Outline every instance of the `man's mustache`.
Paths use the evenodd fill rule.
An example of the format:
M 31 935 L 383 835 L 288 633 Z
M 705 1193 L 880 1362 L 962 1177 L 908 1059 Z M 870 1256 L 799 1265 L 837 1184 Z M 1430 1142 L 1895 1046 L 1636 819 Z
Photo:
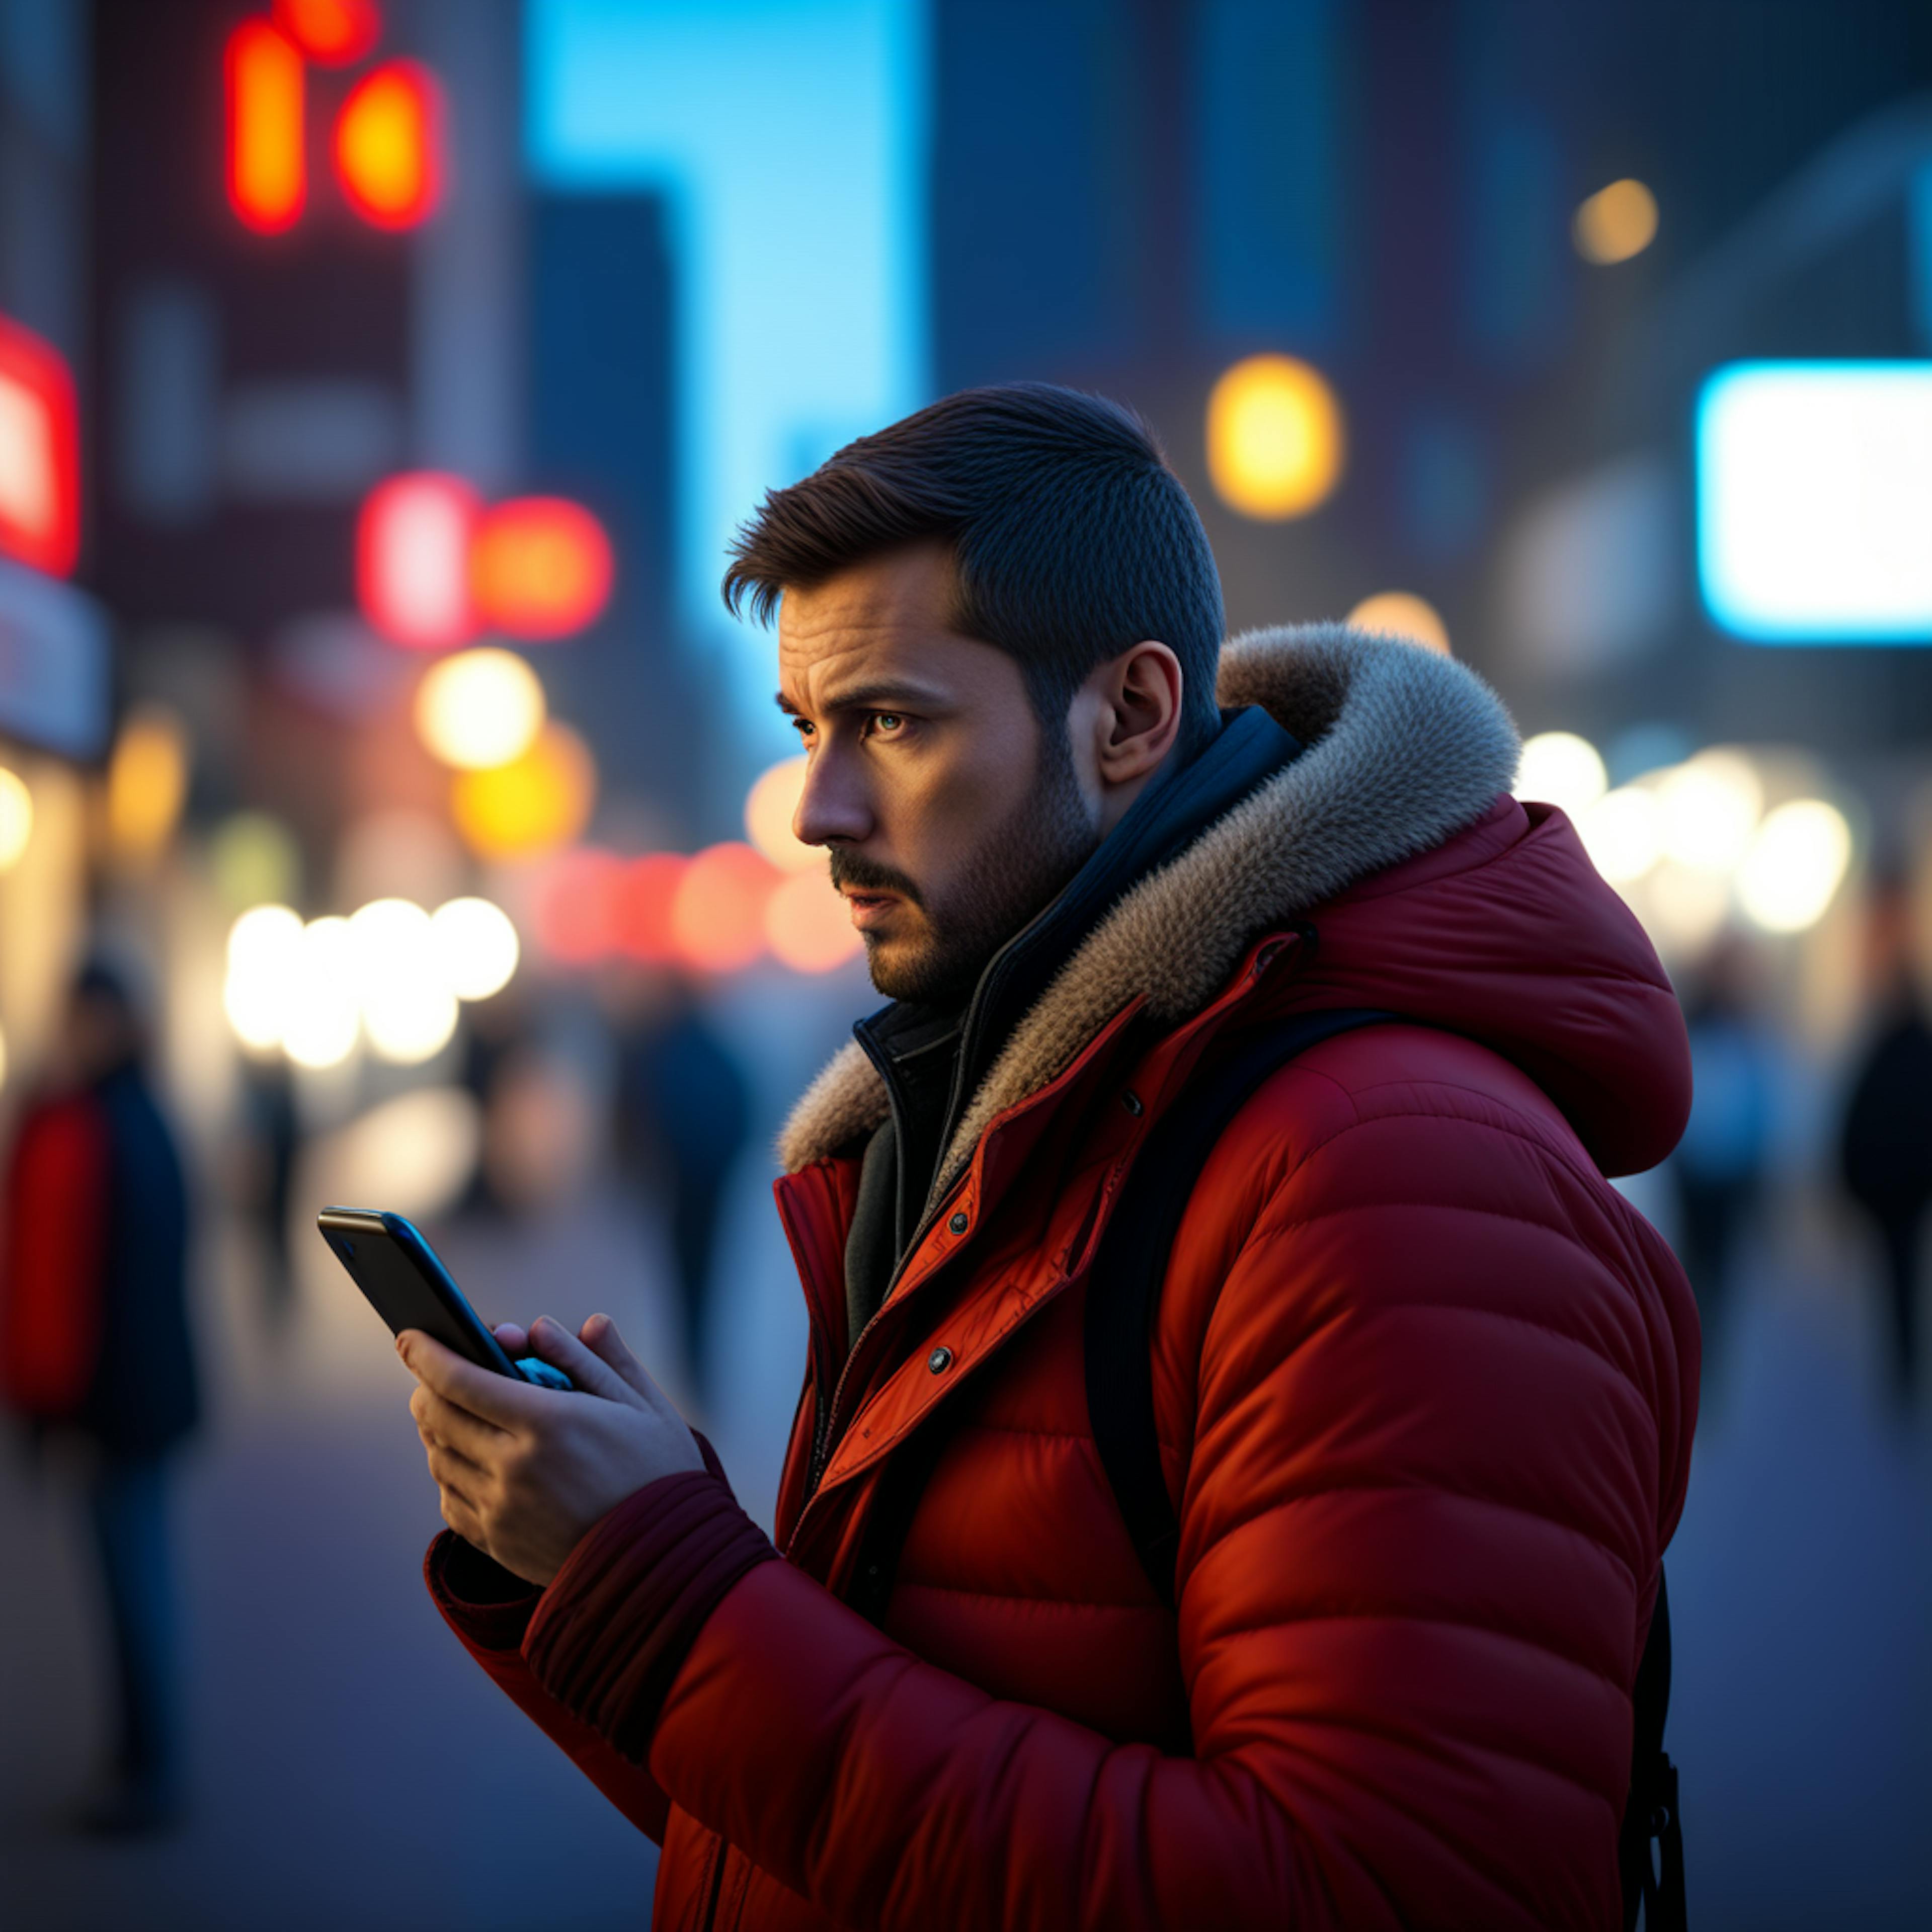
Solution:
M 842 847 L 833 849 L 829 860 L 831 880 L 835 888 L 860 892 L 889 892 L 898 895 L 915 906 L 923 907 L 923 900 L 916 885 L 906 874 L 857 852 Z

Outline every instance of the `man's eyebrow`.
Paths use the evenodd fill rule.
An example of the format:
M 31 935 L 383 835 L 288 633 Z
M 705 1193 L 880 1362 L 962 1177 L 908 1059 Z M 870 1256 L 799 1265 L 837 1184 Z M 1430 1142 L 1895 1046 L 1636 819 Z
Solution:
M 901 706 L 935 709 L 944 708 L 952 702 L 944 693 L 914 683 L 896 681 L 857 686 L 833 694 L 818 708 L 826 712 L 868 709 L 890 709 Z M 804 715 L 798 708 L 782 692 L 775 694 L 775 701 L 780 710 L 794 717 Z

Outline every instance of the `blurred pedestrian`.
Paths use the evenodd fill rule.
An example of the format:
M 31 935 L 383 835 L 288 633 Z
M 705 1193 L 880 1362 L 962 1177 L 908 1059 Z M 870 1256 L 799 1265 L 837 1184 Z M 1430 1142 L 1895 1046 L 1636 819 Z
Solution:
M 152 1829 L 171 1822 L 180 1802 L 180 1738 L 175 1658 L 176 1610 L 167 1520 L 168 1457 L 197 1424 L 200 1394 L 184 1296 L 189 1210 L 180 1159 L 145 1070 L 145 1028 L 129 980 L 117 968 L 90 962 L 73 984 L 53 1078 L 26 1108 L 7 1165 L 0 1244 L 0 1400 L 26 1422 L 35 1449 L 49 1435 L 72 1435 L 86 1445 L 89 1512 L 113 1645 L 118 1731 L 112 1778 L 81 1816 L 88 1828 L 118 1832 Z
M 706 1347 L 710 1288 L 727 1185 L 748 1134 L 750 1102 L 746 1075 L 728 1041 L 710 1019 L 689 981 L 667 970 L 650 974 L 630 989 L 621 1029 L 615 1100 L 616 1148 L 633 1179 L 668 1208 L 673 1258 L 680 1290 L 691 1387 L 700 1396 L 707 1393 Z
M 1917 1347 L 1916 1310 L 1925 1219 L 1932 1202 L 1932 1028 L 1910 961 L 1909 908 L 1902 890 L 1882 892 L 1874 908 L 1872 934 L 1877 1030 L 1858 1065 L 1846 1114 L 1840 1143 L 1840 1170 L 1848 1194 L 1874 1221 L 1881 1239 L 1890 1318 L 1888 1327 L 1894 1392 L 1902 1407 L 1910 1408 L 1915 1394 Z
M 1708 1387 L 1722 1349 L 1737 1243 L 1760 1198 L 1771 1143 L 1776 1083 L 1775 1047 L 1757 1011 L 1751 976 L 1753 959 L 1742 940 L 1722 940 L 1706 963 L 1685 1009 L 1692 1064 L 1694 1098 L 1690 1118 L 1672 1163 L 1678 1197 L 1681 1256 L 1696 1297 L 1705 1342 L 1705 1378 Z

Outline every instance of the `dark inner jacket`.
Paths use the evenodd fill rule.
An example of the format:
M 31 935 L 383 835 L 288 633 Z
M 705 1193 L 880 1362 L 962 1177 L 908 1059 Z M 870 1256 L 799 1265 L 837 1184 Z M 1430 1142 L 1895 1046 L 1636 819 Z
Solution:
M 898 1267 L 922 1232 L 931 1188 L 959 1118 L 1012 1031 L 1091 930 L 1135 884 L 1171 860 L 1256 787 L 1300 754 L 1300 742 L 1258 706 L 1224 713 L 1222 728 L 1190 761 L 1160 773 L 1056 898 L 991 959 L 964 1005 L 935 1007 L 900 1001 L 856 1024 L 854 1032 L 884 1082 L 891 1112 L 867 1143 L 845 1256 L 848 1350 L 884 1302 Z

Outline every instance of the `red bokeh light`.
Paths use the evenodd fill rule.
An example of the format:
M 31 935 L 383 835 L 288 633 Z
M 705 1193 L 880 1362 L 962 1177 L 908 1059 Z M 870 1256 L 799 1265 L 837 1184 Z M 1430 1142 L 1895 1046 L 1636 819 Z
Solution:
M 592 622 L 608 603 L 614 574 L 610 544 L 601 524 L 586 509 L 563 499 L 530 496 L 505 502 L 488 512 L 476 532 L 470 559 L 471 594 L 480 621 L 511 636 L 526 640 L 552 639 L 572 634 Z
M 673 916 L 677 892 L 690 861 L 678 854 L 650 854 L 629 862 L 616 888 L 612 936 L 616 949 L 630 958 L 646 964 L 670 964 L 680 956 Z
M 375 0 L 274 0 L 274 16 L 280 28 L 312 59 L 322 66 L 345 66 L 359 60 L 372 50 L 380 34 L 382 22 Z
M 268 20 L 247 20 L 233 30 L 225 46 L 224 64 L 227 192 L 231 206 L 243 224 L 259 233 L 278 233 L 292 227 L 302 213 L 307 196 L 304 63 L 295 45 Z
M 358 82 L 344 105 L 336 124 L 333 146 L 335 172 L 344 193 L 356 213 L 376 226 L 399 230 L 418 224 L 434 212 L 441 194 L 441 92 L 430 71 L 413 62 L 395 60 L 375 68 Z
M 474 633 L 475 625 L 470 596 L 469 556 L 481 504 L 475 492 L 460 478 L 436 472 L 416 472 L 389 478 L 372 490 L 362 506 L 357 531 L 356 570 L 358 601 L 369 623 L 389 640 L 415 649 L 444 649 L 464 641 Z
M 0 316 L 0 551 L 40 571 L 63 577 L 74 568 L 80 537 L 78 427 L 74 388 L 66 364 L 52 346 L 31 332 Z
M 672 930 L 680 952 L 686 964 L 699 970 L 724 973 L 748 966 L 764 951 L 766 904 L 782 874 L 750 846 L 734 842 L 711 846 L 691 859 L 672 903 Z
M 533 923 L 538 944 L 554 961 L 568 965 L 590 965 L 610 956 L 615 944 L 615 922 L 627 869 L 626 862 L 614 853 L 593 848 L 581 848 L 563 854 L 550 868 L 536 900 Z

